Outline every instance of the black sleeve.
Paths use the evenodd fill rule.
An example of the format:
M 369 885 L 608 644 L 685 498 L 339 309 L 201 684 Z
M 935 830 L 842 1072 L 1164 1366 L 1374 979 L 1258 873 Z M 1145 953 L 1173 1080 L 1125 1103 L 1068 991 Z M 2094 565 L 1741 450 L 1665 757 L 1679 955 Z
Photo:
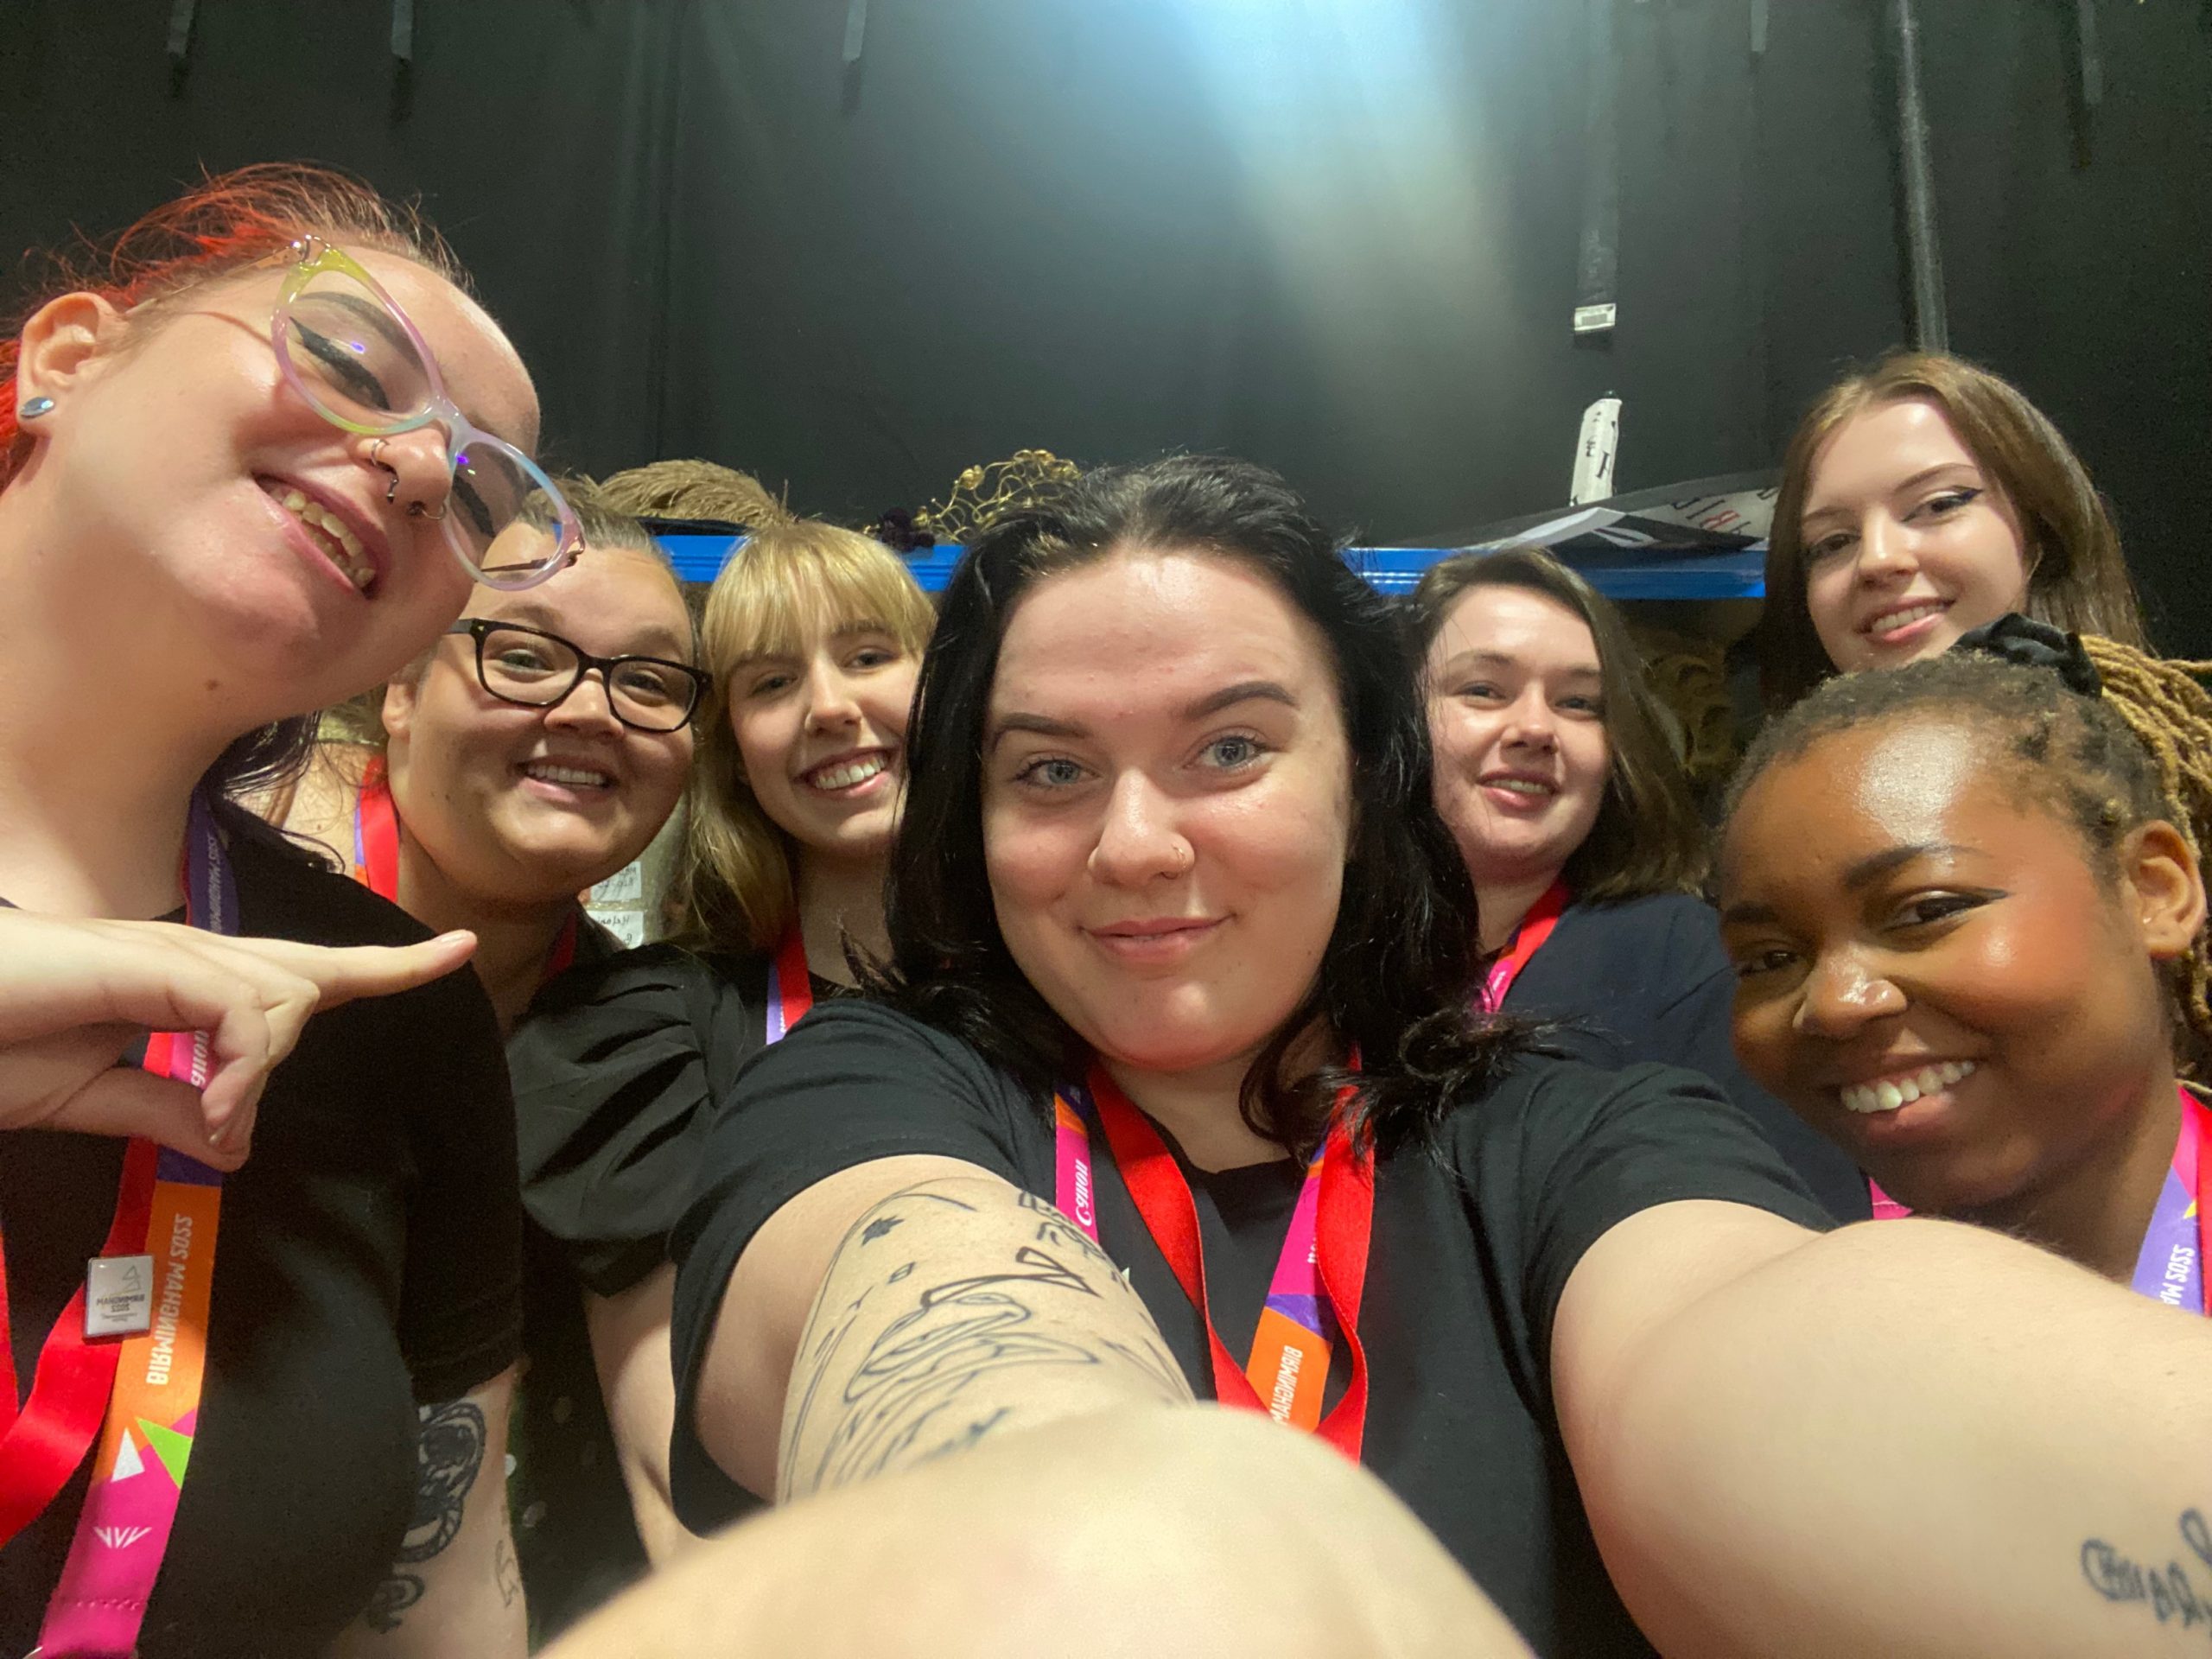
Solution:
M 731 1271 L 758 1229 L 791 1198 L 842 1169 L 891 1156 L 927 1154 L 960 1159 L 1021 1184 L 1017 1118 L 1038 1108 L 965 1045 L 879 1005 L 855 999 L 819 1005 L 781 1042 L 763 1051 L 741 1075 L 728 1108 L 716 1113 L 704 1140 L 696 1197 L 677 1231 L 674 1250 L 680 1263 L 671 1332 L 678 1400 L 671 1473 L 678 1515 L 693 1530 L 704 1531 L 727 1520 L 744 1503 L 744 1492 L 710 1461 L 692 1428 L 698 1373 Z
M 721 976 L 702 960 L 673 946 L 654 945 L 571 970 L 539 996 L 510 1041 L 525 1204 L 533 1220 L 556 1240 L 587 1287 L 613 1296 L 634 1285 L 668 1259 L 668 1240 L 692 1193 L 715 1076 L 729 1076 L 760 1042 L 760 1011 L 747 1003 L 738 979 Z
M 1492 1102 L 1462 1121 L 1460 1162 L 1477 1223 L 1520 1286 L 1525 1355 L 1534 1376 L 1548 1376 L 1552 1322 L 1567 1280 L 1590 1246 L 1618 1223 L 1649 1208 L 1681 1199 L 1713 1199 L 1747 1205 L 1819 1230 L 1834 1224 L 1758 1131 L 1702 1077 L 1650 1064 L 1610 1072 L 1575 1063 L 1542 1065 L 1516 1110 Z
M 1736 976 L 1719 938 L 1717 915 L 1701 902 L 1684 906 L 1670 940 L 1671 980 L 1685 988 L 1661 1010 L 1654 1024 L 1655 1041 L 1649 1058 L 1704 1074 L 1753 1122 L 1831 1215 L 1844 1221 L 1866 1219 L 1872 1211 L 1866 1179 L 1848 1157 L 1744 1073 L 1732 1049 L 1732 1024 Z
M 411 1056 L 412 1139 L 417 1178 L 410 1207 L 398 1333 L 418 1404 L 454 1401 L 515 1364 L 521 1352 L 522 1212 L 517 1166 L 514 1115 L 496 1018 L 476 976 L 465 969 L 423 990 L 442 992 L 442 1008 L 409 1020 L 404 1052 Z

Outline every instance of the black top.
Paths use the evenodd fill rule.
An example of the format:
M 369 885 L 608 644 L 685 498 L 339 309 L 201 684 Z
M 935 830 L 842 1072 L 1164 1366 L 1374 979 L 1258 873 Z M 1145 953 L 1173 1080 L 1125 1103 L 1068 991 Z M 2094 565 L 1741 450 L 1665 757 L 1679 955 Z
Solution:
M 527 1369 L 518 1402 L 513 1515 L 534 1638 L 547 1640 L 645 1571 L 648 1562 L 620 1471 L 584 1319 L 582 1290 L 613 1297 L 632 1287 L 669 1260 L 668 1236 L 689 1202 L 710 1102 L 728 1097 L 741 1065 L 763 1046 L 770 957 L 754 953 L 698 954 L 658 944 L 596 961 L 588 955 L 541 992 L 510 1039 L 529 1235 Z M 817 978 L 817 1001 L 840 989 Z
M 474 974 L 464 970 L 408 993 L 353 1003 L 315 1017 L 261 1098 L 251 1157 L 223 1186 L 204 1403 L 174 1534 L 141 1639 L 145 1656 L 318 1655 L 361 1608 L 395 1560 L 416 1492 L 416 1407 L 455 1400 L 512 1365 L 520 1344 L 519 1222 L 512 1115 L 495 1019 Z M 39 1348 L 102 1243 L 115 1206 L 125 1142 L 113 1138 L 24 1130 L 0 1135 L 0 1208 L 18 1390 L 28 1394 Z M 267 831 L 226 816 L 245 933 L 325 944 L 409 943 L 426 930 L 349 880 L 315 867 Z M 29 1649 L 77 1522 L 91 1459 L 59 1501 L 0 1553 L 0 1653 Z
M 1761 1136 L 1702 1079 L 1650 1066 L 1609 1075 L 1559 1058 L 1526 1056 L 1497 1090 L 1449 1115 L 1434 1150 L 1408 1147 L 1380 1163 L 1362 1332 L 1371 1383 L 1363 1460 L 1411 1506 L 1542 1654 L 1648 1653 L 1607 1581 L 1584 1518 L 1548 1397 L 1548 1344 L 1553 1312 L 1570 1273 L 1589 1245 L 1622 1218 L 1673 1198 L 1732 1199 L 1816 1227 L 1827 1222 Z M 880 1006 L 854 1000 L 822 1009 L 749 1068 L 705 1136 L 699 1197 L 676 1236 L 680 1264 L 673 1335 L 679 1400 L 671 1477 L 686 1522 L 704 1530 L 727 1514 L 740 1490 L 708 1459 L 692 1426 L 700 1361 L 734 1263 L 761 1224 L 789 1198 L 840 1169 L 895 1154 L 931 1154 L 966 1160 L 1047 1198 L 1055 1192 L 1051 1103 L 1033 1096 L 961 1042 Z M 1217 1324 L 1234 1352 L 1247 1352 L 1295 1194 L 1296 1171 L 1287 1164 L 1195 1178 Z M 1213 1394 L 1205 1333 L 1107 1159 L 1096 1169 L 1098 1234 L 1151 1311 L 1197 1395 Z
M 604 1296 L 626 1291 L 668 1260 L 667 1240 L 689 1201 L 709 1103 L 728 1096 L 741 1066 L 764 1046 L 770 957 L 754 953 L 696 953 L 661 943 L 571 969 L 542 992 L 510 1042 L 525 1201 L 531 1219 L 556 1242 L 584 1285 Z
M 1720 943 L 1717 915 L 1710 906 L 1688 894 L 1657 894 L 1599 906 L 1573 902 L 1562 912 L 1552 934 L 1516 976 L 1504 1001 L 1506 1011 L 1563 1022 L 1554 1037 L 1594 1064 L 1612 1068 L 1648 1060 L 1701 1072 L 1751 1118 L 1834 1217 L 1847 1221 L 1868 1218 L 1872 1205 L 1866 1179 L 1851 1160 L 1742 1072 L 1732 1050 L 1730 1027 L 1735 974 Z
M 559 1246 L 535 1224 L 525 1220 L 524 1244 L 524 1357 L 510 1425 L 509 1508 L 518 1561 L 524 1587 L 533 1651 L 646 1573 L 650 1564 L 635 1520 L 601 1391 L 579 1283 Z M 587 917 L 579 928 L 571 975 L 587 973 L 625 948 L 615 936 Z

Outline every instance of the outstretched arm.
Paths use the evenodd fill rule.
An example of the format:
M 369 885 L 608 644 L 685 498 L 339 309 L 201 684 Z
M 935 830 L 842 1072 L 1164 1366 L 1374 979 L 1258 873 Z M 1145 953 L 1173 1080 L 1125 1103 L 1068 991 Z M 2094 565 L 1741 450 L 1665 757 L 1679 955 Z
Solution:
M 1313 1440 L 1249 1413 L 1135 1404 L 1069 1418 L 989 1440 L 971 1452 L 785 1507 L 703 1544 L 568 1636 L 547 1659 L 719 1659 L 752 1654 L 806 1654 L 817 1659 L 1020 1659 L 1073 1647 L 1097 1659 L 1528 1659 L 1528 1649 L 1432 1536 L 1376 1480 Z
M 756 1491 L 792 1497 L 891 1471 L 995 1437 L 1115 1405 L 1187 1402 L 1191 1394 L 1143 1305 L 1106 1256 L 1055 1208 L 977 1166 L 940 1157 L 900 1157 L 860 1165 L 810 1187 L 773 1215 L 746 1249 L 729 1282 L 701 1378 L 696 1416 L 702 1442 L 726 1470 Z
M 1668 1204 L 1620 1223 L 1586 1254 L 1562 1295 L 1552 1343 L 1555 1390 L 1570 1452 L 1608 1566 L 1630 1608 L 1663 1653 L 1685 1656 L 1836 1656 L 2205 1654 L 2212 1633 L 2212 1322 L 2164 1308 L 2024 1243 L 1957 1224 L 1917 1220 L 1866 1224 L 1821 1236 L 1738 1205 Z

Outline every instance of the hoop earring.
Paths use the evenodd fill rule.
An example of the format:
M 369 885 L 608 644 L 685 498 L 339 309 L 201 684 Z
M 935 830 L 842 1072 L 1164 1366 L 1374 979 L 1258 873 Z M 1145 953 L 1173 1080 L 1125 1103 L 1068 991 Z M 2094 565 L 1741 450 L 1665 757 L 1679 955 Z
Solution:
M 35 420 L 50 412 L 55 406 L 55 401 L 52 397 L 40 396 L 30 399 L 21 407 L 18 412 L 19 422 Z

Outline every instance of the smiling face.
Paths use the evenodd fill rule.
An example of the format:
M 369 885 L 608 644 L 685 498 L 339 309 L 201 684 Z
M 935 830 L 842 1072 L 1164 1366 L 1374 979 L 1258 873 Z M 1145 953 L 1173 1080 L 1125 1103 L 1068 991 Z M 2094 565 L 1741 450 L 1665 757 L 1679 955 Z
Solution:
M 868 620 L 825 620 L 817 612 L 786 646 L 742 658 L 728 671 L 726 687 L 728 716 L 746 781 L 765 814 L 806 854 L 865 864 L 883 860 L 898 826 L 904 790 L 906 732 L 919 662 L 889 630 Z
M 41 446 L 10 489 L 25 509 L 62 530 L 82 581 L 110 594 L 126 594 L 140 622 L 131 645 L 149 686 L 187 687 L 251 724 L 334 702 L 394 673 L 458 613 L 472 587 L 432 519 L 408 515 L 410 499 L 435 513 L 445 501 L 448 473 L 441 435 L 434 427 L 388 440 L 380 468 L 369 459 L 373 441 L 329 425 L 284 381 L 269 337 L 282 271 L 272 264 L 193 289 L 125 318 L 88 295 L 67 296 L 42 309 L 25 332 L 20 396 L 52 395 L 56 407 L 35 426 Z M 456 401 L 483 425 L 525 448 L 536 439 L 537 400 L 519 359 L 488 315 L 451 284 L 404 257 L 353 250 L 427 336 Z M 402 486 L 397 502 L 384 499 L 396 474 Z
M 1580 616 L 1551 597 L 1521 588 L 1488 583 L 1471 587 L 1452 606 L 1430 648 L 1427 662 L 1435 804 L 1456 838 L 1476 886 L 1546 879 L 1555 874 L 1590 834 L 1602 805 L 1611 757 L 1605 722 L 1601 666 L 1590 627 Z
M 637 858 L 672 811 L 686 780 L 695 741 L 690 727 L 664 734 L 636 731 L 613 717 L 601 674 L 589 671 L 573 692 L 551 709 L 521 707 L 491 696 L 478 679 L 474 639 L 458 635 L 442 639 L 418 676 L 394 682 L 384 705 L 392 792 L 408 836 L 422 847 L 448 880 L 475 895 L 515 904 L 561 904 Z M 594 657 L 647 656 L 689 664 L 692 660 L 691 626 L 675 580 L 653 555 L 628 548 L 590 546 L 580 560 L 536 588 L 515 594 L 480 588 L 470 614 L 500 619 L 556 634 Z
M 2202 889 L 2179 838 L 2164 824 L 2137 832 L 2121 849 L 2117 881 L 2094 866 L 2080 830 L 2007 786 L 1988 736 L 1957 715 L 1926 712 L 1825 736 L 1758 778 L 1730 822 L 1719 868 L 1724 939 L 1738 973 L 1733 1035 L 1744 1067 L 1910 1206 L 1935 1213 L 1999 1217 L 2017 1213 L 2119 1146 L 2171 1096 L 2169 1034 L 2158 964 L 2185 950 L 2202 921 Z
M 1802 523 L 1807 605 L 1815 630 L 1834 667 L 1850 672 L 1922 659 L 1946 651 L 1964 633 L 2024 607 L 2029 577 L 2018 517 L 1961 442 L 1939 404 L 1927 397 L 1908 397 L 1873 405 L 1841 424 L 1821 448 L 1811 468 Z
M 1338 915 L 1351 821 L 1350 755 L 1332 662 L 1324 639 L 1266 576 L 1235 558 L 1181 550 L 1123 550 L 1033 586 L 1019 601 L 1005 630 L 984 732 L 982 821 L 985 861 L 999 928 L 1016 965 L 1055 1012 L 1122 1074 L 1175 1074 L 1246 1061 L 1285 1024 L 1314 982 Z

